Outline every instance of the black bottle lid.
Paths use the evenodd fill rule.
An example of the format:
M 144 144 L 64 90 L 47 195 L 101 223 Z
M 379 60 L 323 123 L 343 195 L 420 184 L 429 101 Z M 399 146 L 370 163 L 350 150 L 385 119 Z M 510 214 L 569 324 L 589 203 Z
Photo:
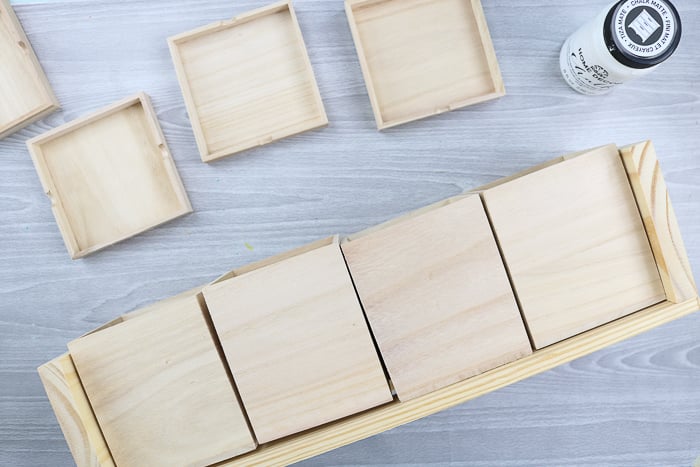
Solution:
M 677 10 L 669 0 L 621 0 L 611 8 L 604 22 L 604 38 L 606 46 L 613 57 L 622 64 L 635 69 L 643 69 L 652 67 L 668 59 L 676 50 L 680 42 L 682 30 L 681 20 Z

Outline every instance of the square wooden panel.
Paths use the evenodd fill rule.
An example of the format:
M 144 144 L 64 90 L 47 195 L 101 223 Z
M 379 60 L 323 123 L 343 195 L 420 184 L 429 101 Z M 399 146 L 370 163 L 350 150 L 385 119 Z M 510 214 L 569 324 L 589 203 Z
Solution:
M 346 10 L 378 128 L 382 129 L 503 96 L 505 91 L 497 60 L 481 5 L 480 0 L 346 0 Z
M 71 342 L 69 348 L 78 373 L 115 463 L 118 467 L 208 465 L 255 449 L 256 445 L 224 365 L 220 358 L 201 307 L 201 295 L 181 300 Z
M 0 0 L 0 55 L 1 59 L 0 70 L 0 138 L 7 136 L 29 124 L 42 118 L 59 108 L 59 104 L 50 86 L 42 68 L 8 0 Z
M 666 298 L 659 274 L 623 163 L 616 147 L 611 145 L 591 151 L 484 191 L 483 196 L 536 349 L 544 347 L 662 301 Z
M 44 190 L 51 200 L 52 208 L 65 243 L 72 258 L 79 258 L 190 212 L 192 209 L 148 96 L 139 94 L 100 111 L 57 128 L 26 142 Z
M 498 248 L 479 197 L 474 195 L 448 201 L 356 236 L 343 243 L 342 248 L 356 288 L 398 397 L 404 401 L 423 395 L 530 354 L 531 348 Z
M 302 250 L 298 255 L 228 279 L 204 289 L 204 294 L 210 313 L 254 432 L 259 442 L 264 443 L 324 424 L 391 401 L 392 397 L 337 241 L 332 239 L 314 250 Z
M 309 130 L 327 125 L 328 121 L 294 10 L 290 2 L 285 1 L 170 38 L 169 43 L 178 78 L 202 160 L 208 162 Z

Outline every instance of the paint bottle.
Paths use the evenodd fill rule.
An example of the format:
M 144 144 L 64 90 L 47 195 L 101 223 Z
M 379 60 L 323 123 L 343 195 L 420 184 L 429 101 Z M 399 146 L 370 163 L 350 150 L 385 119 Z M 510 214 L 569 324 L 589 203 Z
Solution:
M 606 94 L 616 86 L 625 82 L 648 74 L 673 54 L 679 45 L 681 34 L 681 22 L 678 12 L 669 0 L 621 0 L 615 2 L 569 37 L 563 45 L 560 56 L 560 68 L 565 81 L 575 90 L 583 94 L 594 95 Z

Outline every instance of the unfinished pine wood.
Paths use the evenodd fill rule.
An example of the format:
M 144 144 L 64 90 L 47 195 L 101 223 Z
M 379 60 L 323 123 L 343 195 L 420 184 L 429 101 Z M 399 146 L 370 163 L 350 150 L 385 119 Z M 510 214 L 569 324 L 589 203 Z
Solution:
M 8 0 L 0 0 L 0 135 L 0 139 L 46 116 L 59 108 L 59 104 L 49 84 L 45 74 Z
M 346 0 L 346 11 L 378 129 L 384 129 L 411 121 L 503 96 L 505 91 L 499 67 L 480 0 Z
M 309 130 L 327 125 L 328 121 L 297 19 L 291 1 L 282 1 L 260 9 L 170 38 L 169 43 L 178 78 L 202 160 L 208 162 Z
M 392 396 L 369 332 L 336 237 L 310 251 L 303 249 L 285 260 L 253 270 L 205 288 L 203 292 L 217 333 L 256 437 L 262 444 L 315 427 L 371 408 L 392 400 Z
M 542 348 L 664 300 L 666 296 L 638 209 L 617 148 L 611 145 L 603 147 L 486 190 L 482 194 L 530 334 L 536 348 Z
M 148 96 L 142 93 L 126 99 L 86 117 L 81 118 L 29 140 L 27 144 L 43 187 L 50 200 L 53 212 L 67 248 L 73 259 L 80 258 L 190 212 L 192 209 Z
M 299 434 L 265 444 L 254 451 L 218 464 L 224 466 L 251 465 L 285 465 L 302 460 L 440 411 L 563 364 L 697 311 L 700 307 L 700 299 L 696 296 L 678 305 L 667 301 L 601 326 L 537 351 L 531 355 L 409 401 L 391 403 Z M 283 261 L 299 257 L 331 243 L 325 240 L 234 271 L 218 279 L 216 284 L 260 270 Z M 489 185 L 490 188 L 505 185 L 558 165 L 567 163 L 592 152 L 588 151 L 559 158 L 534 169 Z M 356 235 L 349 238 L 359 239 L 418 216 L 427 214 L 449 202 L 448 200 Z M 123 316 L 120 320 L 128 320 L 161 309 L 166 303 L 179 301 L 193 292 L 190 291 L 168 300 Z M 632 184 L 632 191 L 637 199 L 643 199 L 645 194 Z M 599 148 L 591 153 L 604 152 L 607 148 Z M 118 323 L 119 319 L 109 325 Z
M 630 181 L 636 195 L 637 204 L 640 209 L 668 300 L 677 304 L 697 296 L 697 290 L 674 210 L 670 202 L 670 197 L 652 141 L 640 143 L 625 147 L 620 150 Z
M 532 352 L 525 328 L 481 200 L 478 194 L 446 201 L 425 212 L 410 216 L 352 238 L 341 246 L 362 304 L 399 399 L 407 401 L 528 355 Z
M 79 467 L 114 467 L 114 463 L 77 373 L 70 355 L 65 354 L 39 367 L 38 372 L 45 390 L 76 464 Z
M 115 463 L 120 467 L 137 466 L 177 466 L 208 465 L 255 449 L 256 445 L 224 365 L 221 360 L 202 308 L 201 296 L 195 296 L 149 312 L 71 342 L 69 350 Z

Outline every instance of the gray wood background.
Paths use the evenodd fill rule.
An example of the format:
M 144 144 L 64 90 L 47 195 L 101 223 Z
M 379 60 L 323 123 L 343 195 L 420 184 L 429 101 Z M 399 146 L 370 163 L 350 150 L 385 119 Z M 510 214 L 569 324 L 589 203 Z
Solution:
M 209 281 L 220 273 L 333 233 L 348 234 L 568 152 L 612 142 L 626 144 L 649 138 L 655 140 L 696 275 L 700 277 L 700 167 L 699 1 L 675 0 L 685 20 L 685 38 L 676 56 L 655 73 L 604 98 L 581 97 L 569 90 L 557 74 L 558 50 L 565 37 L 607 4 L 608 0 L 483 0 L 508 92 L 503 99 L 406 125 L 383 133 L 376 131 L 341 0 L 294 0 L 331 123 L 328 127 L 209 165 L 200 162 L 164 38 L 168 36 L 263 5 L 265 0 L 133 1 L 54 2 L 16 6 L 18 14 L 65 110 L 0 143 L 0 466 L 72 466 L 72 460 L 34 368 L 64 351 L 69 340 L 125 312 Z M 461 406 L 305 462 L 305 466 L 385 465 L 424 466 L 691 466 L 700 454 L 700 313 Z M 27 138 L 140 90 L 150 93 L 196 213 L 74 263 L 68 256 L 24 144 Z

